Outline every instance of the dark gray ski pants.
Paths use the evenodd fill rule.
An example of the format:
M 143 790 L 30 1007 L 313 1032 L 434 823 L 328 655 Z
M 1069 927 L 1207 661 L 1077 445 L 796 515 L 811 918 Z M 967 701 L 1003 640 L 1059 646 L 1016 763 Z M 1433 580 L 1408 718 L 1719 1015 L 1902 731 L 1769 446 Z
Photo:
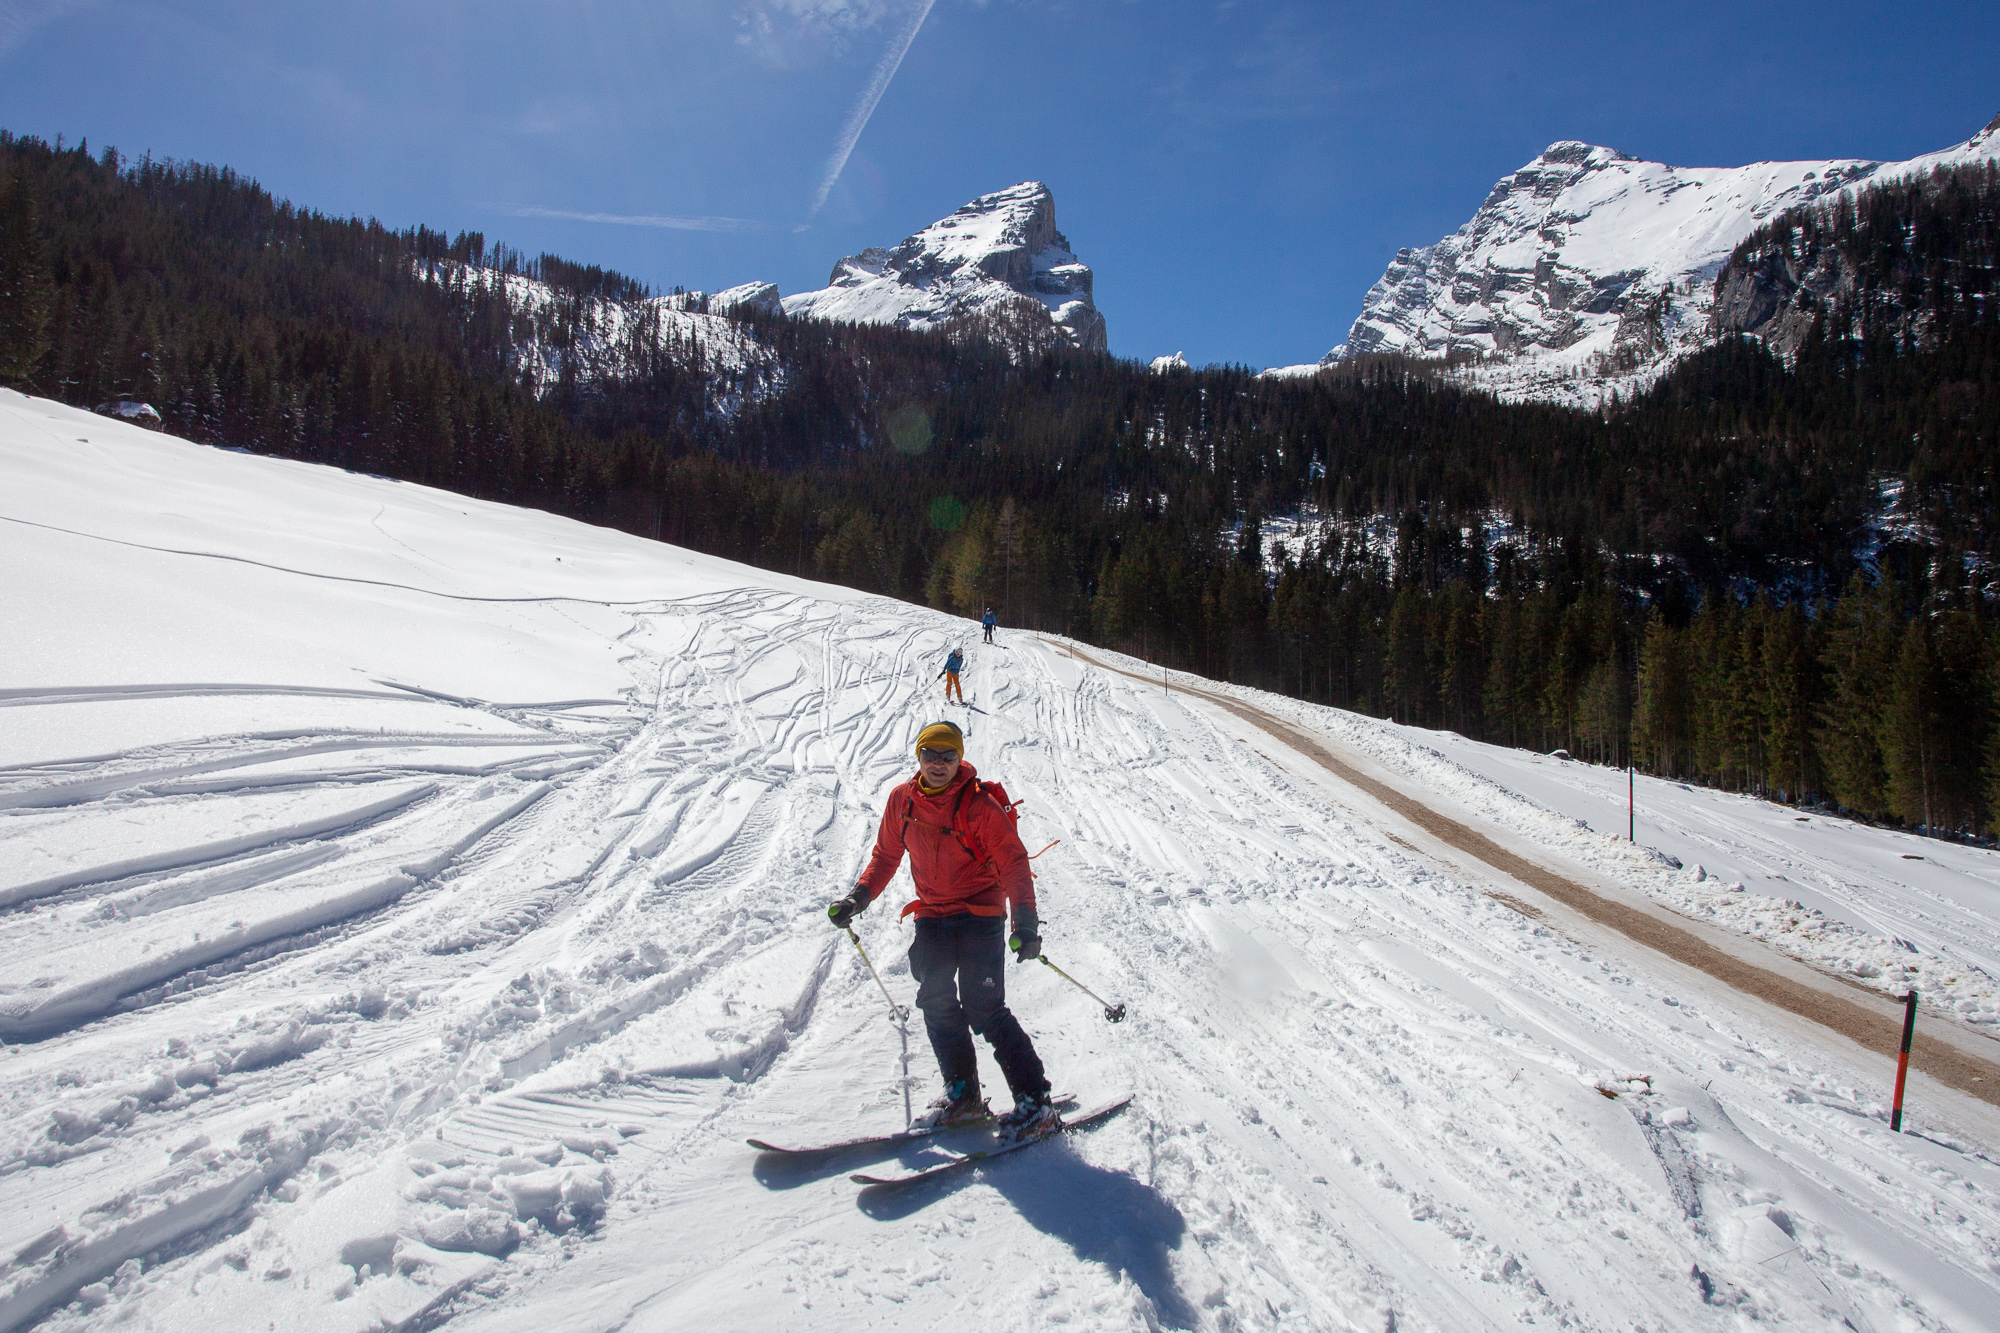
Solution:
M 987 1038 L 1014 1098 L 1050 1090 L 1043 1066 L 1026 1032 L 1004 1002 L 1004 919 L 963 914 L 943 917 L 918 917 L 915 922 L 915 939 L 908 959 L 918 985 L 917 1005 L 924 1015 L 927 1032 L 947 1087 L 962 1078 L 972 1088 L 979 1086 L 973 1032 Z

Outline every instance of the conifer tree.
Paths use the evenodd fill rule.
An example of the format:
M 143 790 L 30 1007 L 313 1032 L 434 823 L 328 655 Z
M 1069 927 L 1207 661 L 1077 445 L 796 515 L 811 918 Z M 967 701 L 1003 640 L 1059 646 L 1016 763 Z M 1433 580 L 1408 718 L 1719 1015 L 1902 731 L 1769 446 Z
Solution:
M 1940 690 L 1939 667 L 1927 619 L 1918 615 L 1903 630 L 1886 703 L 1884 726 L 1889 808 L 1904 821 L 1934 829 L 1940 811 L 1943 750 L 1940 722 L 1936 712 Z
M 1767 785 L 1791 801 L 1798 802 L 1813 789 L 1817 765 L 1811 738 L 1811 706 L 1818 693 L 1818 669 L 1804 608 L 1796 602 L 1782 610 L 1764 607 L 1765 630 L 1762 646 L 1762 723 Z
M 1816 747 L 1823 760 L 1831 793 L 1840 806 L 1862 813 L 1886 812 L 1890 806 L 1888 764 L 1884 746 L 1887 704 L 1899 648 L 1894 580 L 1885 580 L 1871 588 L 1857 574 L 1826 615 L 1824 662 L 1826 682 L 1815 735 Z
M 1692 759 L 1693 703 L 1691 696 L 1685 631 L 1669 627 L 1657 609 L 1648 615 L 1640 651 L 1638 693 L 1635 723 L 1635 745 L 1646 765 L 1654 772 L 1673 778 L 1689 774 Z
M 30 381 L 51 344 L 47 331 L 51 310 L 51 292 L 44 264 L 34 191 L 26 161 L 20 161 L 0 190 L 0 382 L 21 384 Z

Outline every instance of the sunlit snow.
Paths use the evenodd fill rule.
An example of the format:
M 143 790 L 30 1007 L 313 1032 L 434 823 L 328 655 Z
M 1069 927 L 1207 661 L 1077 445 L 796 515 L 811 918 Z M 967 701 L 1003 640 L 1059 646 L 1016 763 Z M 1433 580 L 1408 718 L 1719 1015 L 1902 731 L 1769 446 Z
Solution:
M 1982 1328 L 2000 1292 L 1999 1121 L 1985 1104 L 1914 1078 L 1909 1134 L 1887 1132 L 1888 1062 L 1619 939 L 1532 916 L 1408 843 L 1375 805 L 1255 727 L 1123 659 L 1006 628 L 988 648 L 967 621 L 534 513 L 332 469 L 209 449 L 36 399 L 0 392 L 0 603 L 9 649 L 0 659 L 0 1105 L 0 1328 L 341 1329 L 1461 1329 Z M 915 1151 L 788 1163 L 758 1157 L 746 1137 L 806 1143 L 903 1126 L 902 1043 L 860 961 L 823 912 L 854 875 L 919 724 L 943 712 L 932 678 L 948 645 L 967 644 L 971 757 L 1021 801 L 1051 957 L 1131 1014 L 1120 1026 L 1050 970 L 1009 965 L 1011 998 L 1061 1086 L 1088 1102 L 1133 1093 L 1121 1118 L 932 1187 L 863 1193 L 846 1174 L 901 1166 Z M 1723 879 L 1775 865 L 1834 912 L 1974 969 L 1994 944 L 1973 861 L 1940 866 L 1965 909 L 1929 912 L 1896 835 L 1849 827 L 1777 837 L 1768 814 L 1700 795 L 1649 803 L 1644 832 L 1702 852 Z M 1601 783 L 1529 759 L 1237 691 L 1539 855 L 1617 878 Z M 903 877 L 857 925 L 899 1002 L 909 1002 Z M 934 1081 L 920 1031 L 910 1038 L 919 1101 Z

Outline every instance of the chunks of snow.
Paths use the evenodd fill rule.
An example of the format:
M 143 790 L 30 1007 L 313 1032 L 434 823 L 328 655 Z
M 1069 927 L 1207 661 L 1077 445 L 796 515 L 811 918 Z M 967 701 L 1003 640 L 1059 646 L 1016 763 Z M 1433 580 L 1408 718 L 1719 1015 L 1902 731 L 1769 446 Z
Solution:
M 477 1253 L 503 1259 L 519 1245 L 522 1233 L 515 1220 L 493 1210 L 474 1208 L 466 1210 L 450 1212 L 421 1224 L 420 1235 L 425 1244 L 439 1251 Z

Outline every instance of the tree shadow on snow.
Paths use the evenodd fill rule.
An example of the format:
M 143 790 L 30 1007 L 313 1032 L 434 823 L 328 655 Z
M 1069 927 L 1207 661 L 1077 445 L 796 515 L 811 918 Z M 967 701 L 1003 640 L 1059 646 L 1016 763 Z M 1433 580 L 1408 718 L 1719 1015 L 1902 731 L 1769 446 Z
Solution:
M 1106 1170 L 1081 1160 L 1069 1143 L 1059 1141 L 944 1181 L 893 1188 L 863 1188 L 857 1203 L 863 1213 L 878 1221 L 895 1221 L 926 1208 L 978 1179 L 996 1189 L 1032 1227 L 1069 1245 L 1079 1259 L 1103 1265 L 1113 1277 L 1127 1275 L 1151 1302 L 1160 1327 L 1189 1330 L 1197 1326 L 1196 1312 L 1177 1286 L 1170 1260 L 1186 1230 L 1185 1218 L 1169 1200 L 1128 1174 Z

